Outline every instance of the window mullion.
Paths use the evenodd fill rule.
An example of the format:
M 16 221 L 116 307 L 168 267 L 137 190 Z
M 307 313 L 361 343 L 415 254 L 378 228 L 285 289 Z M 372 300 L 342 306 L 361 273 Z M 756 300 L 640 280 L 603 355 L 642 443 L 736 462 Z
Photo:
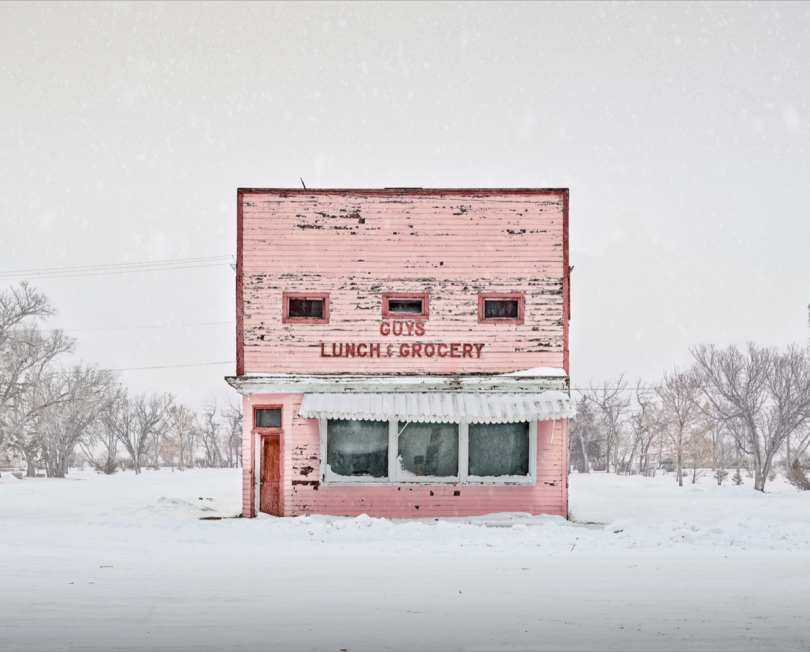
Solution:
M 469 452 L 468 425 L 466 421 L 459 422 L 459 457 L 458 464 L 459 482 L 466 482 L 468 478 Z
M 395 482 L 399 481 L 398 444 L 398 421 L 396 417 L 389 418 L 389 434 L 388 457 L 388 481 Z
M 320 475 L 320 481 L 324 482 L 325 478 L 327 459 L 327 419 L 324 417 L 319 418 L 320 442 L 320 467 L 319 471 Z

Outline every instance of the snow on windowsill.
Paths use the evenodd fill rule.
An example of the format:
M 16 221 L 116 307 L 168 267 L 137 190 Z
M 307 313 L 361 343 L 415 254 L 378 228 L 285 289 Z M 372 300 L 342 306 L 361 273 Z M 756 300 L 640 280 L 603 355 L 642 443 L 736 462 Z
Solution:
M 402 464 L 402 456 L 397 457 L 398 467 L 396 481 L 400 482 L 421 483 L 429 484 L 434 483 L 438 484 L 449 483 L 459 483 L 459 476 L 430 476 L 418 475 L 404 468 Z
M 325 471 L 323 479 L 324 483 L 335 484 L 356 484 L 379 483 L 387 483 L 390 481 L 385 477 L 361 476 L 343 476 L 332 471 L 331 466 L 328 462 L 325 466 Z
M 366 476 L 343 476 L 332 471 L 329 464 L 325 465 L 326 469 L 322 480 L 325 485 L 347 485 L 370 484 L 389 486 L 394 486 L 403 484 L 448 485 L 468 486 L 473 485 L 512 486 L 518 485 L 527 486 L 534 486 L 536 482 L 535 478 L 528 476 L 470 476 L 462 481 L 458 477 L 436 476 L 419 476 L 402 468 L 400 460 L 400 469 L 395 479 Z
M 535 481 L 531 476 L 525 475 L 520 476 L 516 475 L 511 475 L 507 476 L 469 476 L 465 481 L 466 483 L 495 484 L 503 485 L 504 484 L 511 484 L 534 485 Z

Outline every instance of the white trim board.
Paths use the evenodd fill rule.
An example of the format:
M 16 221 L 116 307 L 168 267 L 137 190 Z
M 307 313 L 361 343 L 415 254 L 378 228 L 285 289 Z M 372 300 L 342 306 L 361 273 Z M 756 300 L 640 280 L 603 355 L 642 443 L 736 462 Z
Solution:
M 321 375 L 259 374 L 226 377 L 226 381 L 242 395 L 284 393 L 409 393 L 454 392 L 477 393 L 539 393 L 550 390 L 568 392 L 569 378 L 560 370 L 563 375 L 488 375 L 418 376 L 360 375 L 325 374 Z

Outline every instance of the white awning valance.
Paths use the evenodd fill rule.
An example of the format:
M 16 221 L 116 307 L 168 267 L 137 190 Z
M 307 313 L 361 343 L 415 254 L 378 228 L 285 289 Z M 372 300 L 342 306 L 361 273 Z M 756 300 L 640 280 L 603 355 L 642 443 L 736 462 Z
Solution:
M 428 422 L 505 423 L 534 420 L 564 419 L 574 415 L 568 394 L 558 391 L 547 391 L 537 394 L 416 393 L 306 393 L 298 414 L 305 418 L 320 418 L 366 420 L 387 420 L 393 417 L 401 421 Z

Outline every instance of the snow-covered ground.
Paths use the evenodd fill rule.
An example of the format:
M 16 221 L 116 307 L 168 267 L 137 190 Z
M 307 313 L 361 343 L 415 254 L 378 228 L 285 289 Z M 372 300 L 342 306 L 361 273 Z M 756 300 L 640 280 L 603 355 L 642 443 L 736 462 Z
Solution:
M 532 517 L 516 514 L 475 518 L 392 522 L 385 519 L 322 517 L 198 520 L 209 516 L 233 516 L 239 512 L 240 470 L 159 471 L 102 476 L 73 470 L 67 480 L 0 478 L 0 649 L 327 649 L 807 649 L 810 645 L 810 497 L 777 480 L 761 495 L 747 487 L 719 486 L 709 476 L 679 489 L 671 476 L 648 478 L 595 474 L 570 477 L 572 523 L 556 517 Z

